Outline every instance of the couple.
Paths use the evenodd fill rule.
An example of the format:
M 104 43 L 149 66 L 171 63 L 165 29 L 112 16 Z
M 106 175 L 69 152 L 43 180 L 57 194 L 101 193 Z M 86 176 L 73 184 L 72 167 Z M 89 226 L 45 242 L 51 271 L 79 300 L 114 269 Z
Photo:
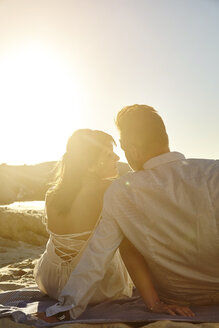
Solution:
M 46 198 L 47 226 L 50 236 L 45 253 L 41 257 L 35 270 L 35 277 L 39 288 L 53 298 L 58 299 L 58 303 L 46 310 L 47 317 L 55 317 L 60 320 L 66 319 L 69 313 L 72 318 L 78 317 L 85 309 L 88 303 L 94 303 L 126 296 L 131 296 L 132 284 L 129 274 L 150 311 L 191 316 L 195 315 L 188 306 L 206 304 L 219 304 L 219 161 L 209 160 L 186 159 L 181 153 L 170 152 L 166 130 L 162 120 L 154 108 L 144 105 L 134 105 L 123 108 L 118 114 L 116 121 L 120 134 L 120 144 L 133 171 L 110 183 L 110 178 L 115 177 L 118 157 L 113 151 L 113 139 L 101 131 L 77 130 L 68 141 L 67 150 L 63 157 L 57 183 L 49 191 Z

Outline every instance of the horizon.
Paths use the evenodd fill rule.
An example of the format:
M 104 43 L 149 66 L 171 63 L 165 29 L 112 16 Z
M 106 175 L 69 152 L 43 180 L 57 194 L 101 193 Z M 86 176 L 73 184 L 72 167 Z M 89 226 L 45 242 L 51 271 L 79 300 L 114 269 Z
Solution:
M 163 1 L 127 0 L 110 1 L 104 0 L 64 0 L 45 0 L 41 2 L 34 0 L 2 0 L 0 4 L 0 30 L 5 32 L 1 34 L 0 61 L 0 85 L 2 93 L 0 103 L 2 124 L 0 135 L 2 141 L 1 148 L 0 163 L 11 165 L 30 165 L 59 160 L 65 151 L 67 141 L 74 130 L 81 128 L 99 129 L 111 134 L 119 146 L 118 135 L 114 122 L 115 115 L 122 107 L 136 103 L 149 105 L 155 108 L 164 120 L 170 140 L 170 150 L 184 153 L 186 157 L 207 158 L 219 159 L 218 139 L 219 103 L 218 94 L 219 66 L 218 62 L 219 52 L 218 34 L 219 28 L 219 3 L 215 1 L 199 0 L 188 1 L 170 0 Z M 120 147 L 116 150 L 122 162 L 127 162 Z

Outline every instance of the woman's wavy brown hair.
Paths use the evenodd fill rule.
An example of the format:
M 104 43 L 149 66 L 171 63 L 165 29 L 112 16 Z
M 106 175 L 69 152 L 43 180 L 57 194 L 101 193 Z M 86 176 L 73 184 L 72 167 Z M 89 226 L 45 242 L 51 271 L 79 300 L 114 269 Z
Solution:
M 102 151 L 111 144 L 115 144 L 114 138 L 108 134 L 102 131 L 87 129 L 81 129 L 74 132 L 68 140 L 66 150 L 61 160 L 58 164 L 57 169 L 56 176 L 51 188 L 48 191 L 46 197 L 47 206 L 53 206 L 61 216 L 69 211 L 76 194 L 79 192 L 83 178 L 96 163 L 97 163 Z

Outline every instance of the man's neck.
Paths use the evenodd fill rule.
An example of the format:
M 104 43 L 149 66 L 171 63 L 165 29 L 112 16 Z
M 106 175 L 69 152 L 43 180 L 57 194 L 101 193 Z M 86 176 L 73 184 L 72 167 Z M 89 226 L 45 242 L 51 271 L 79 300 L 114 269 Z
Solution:
M 153 158 L 164 154 L 170 152 L 170 150 L 168 146 L 167 148 L 160 150 L 162 149 L 155 151 L 154 151 L 150 153 L 144 154 L 146 155 L 142 157 L 141 166 L 140 170 L 143 169 L 143 165 L 148 161 Z

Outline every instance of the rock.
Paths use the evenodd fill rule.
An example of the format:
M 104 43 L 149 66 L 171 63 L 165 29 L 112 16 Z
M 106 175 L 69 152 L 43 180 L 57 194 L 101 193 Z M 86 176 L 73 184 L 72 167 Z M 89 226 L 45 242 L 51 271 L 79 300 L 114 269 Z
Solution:
M 2 205 L 9 204 L 16 201 L 25 201 L 40 200 L 44 200 L 45 194 L 49 187 L 49 183 L 52 181 L 54 173 L 54 169 L 56 165 L 56 162 L 46 162 L 41 164 L 31 165 L 16 166 L 4 164 L 0 165 L 0 204 Z
M 15 241 L 20 241 L 28 243 L 34 245 L 43 245 L 47 242 L 48 236 L 45 225 L 41 222 L 44 216 L 44 211 L 42 210 L 36 211 L 32 211 L 24 209 L 11 208 L 6 206 L 4 207 L 0 207 L 0 237 L 9 240 L 12 240 L 12 244 Z M 8 240 L 7 244 L 10 243 Z M 1 240 L 0 243 L 1 246 Z
M 27 272 L 27 271 L 20 269 L 18 270 L 14 270 L 13 275 L 13 276 L 18 277 L 22 276 L 28 273 Z

